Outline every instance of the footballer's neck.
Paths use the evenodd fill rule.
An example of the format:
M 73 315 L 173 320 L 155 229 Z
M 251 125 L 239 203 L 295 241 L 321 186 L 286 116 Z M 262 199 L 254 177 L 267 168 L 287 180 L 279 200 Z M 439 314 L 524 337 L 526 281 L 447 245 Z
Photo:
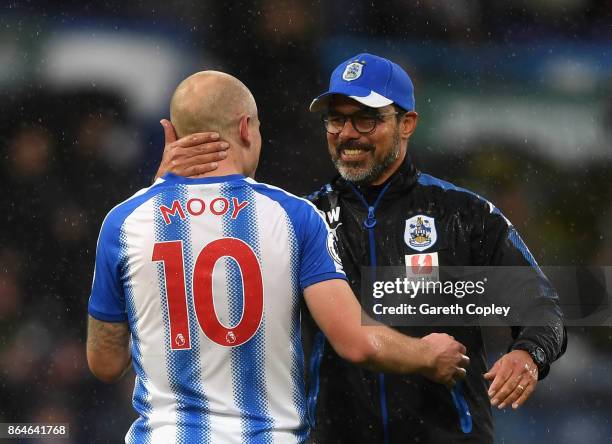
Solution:
M 226 151 L 227 155 L 227 158 L 217 162 L 217 169 L 202 174 L 198 177 L 217 177 L 238 174 L 246 176 L 249 176 L 250 170 L 246 165 L 245 160 L 241 157 L 241 153 L 237 152 L 237 148 L 233 147 L 230 142 L 230 148 Z

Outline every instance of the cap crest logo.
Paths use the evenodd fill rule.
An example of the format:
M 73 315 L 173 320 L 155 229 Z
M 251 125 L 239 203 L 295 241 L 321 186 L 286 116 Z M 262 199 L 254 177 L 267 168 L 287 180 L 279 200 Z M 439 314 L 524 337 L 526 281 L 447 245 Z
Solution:
M 358 62 L 353 62 L 347 65 L 342 76 L 343 80 L 348 81 L 352 81 L 357 79 L 362 75 L 363 64 Z

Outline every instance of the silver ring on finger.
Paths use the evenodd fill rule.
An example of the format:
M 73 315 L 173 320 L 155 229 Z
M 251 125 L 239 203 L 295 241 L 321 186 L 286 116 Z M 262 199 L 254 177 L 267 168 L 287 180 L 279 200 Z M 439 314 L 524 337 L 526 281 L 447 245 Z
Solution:
M 517 387 L 522 391 L 526 390 L 525 389 L 525 387 L 520 384 L 518 384 Z

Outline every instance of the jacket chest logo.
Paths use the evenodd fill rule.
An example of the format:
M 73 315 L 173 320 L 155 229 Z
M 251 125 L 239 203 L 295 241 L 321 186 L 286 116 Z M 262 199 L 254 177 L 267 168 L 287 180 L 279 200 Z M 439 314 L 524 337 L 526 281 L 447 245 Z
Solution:
M 406 220 L 404 236 L 404 239 L 407 245 L 414 250 L 419 251 L 423 251 L 433 246 L 437 240 L 437 235 L 434 218 L 424 215 L 416 215 Z

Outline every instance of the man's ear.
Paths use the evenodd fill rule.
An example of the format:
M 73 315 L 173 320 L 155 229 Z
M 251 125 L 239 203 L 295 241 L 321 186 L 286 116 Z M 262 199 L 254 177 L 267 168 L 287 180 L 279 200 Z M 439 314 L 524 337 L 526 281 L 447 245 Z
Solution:
M 250 130 L 249 131 L 250 116 L 244 115 L 240 118 L 239 125 L 239 135 L 241 140 L 246 146 L 250 146 L 252 142 Z
M 400 133 L 402 137 L 409 138 L 412 134 L 416 128 L 418 120 L 418 115 L 415 111 L 410 111 L 405 114 L 402 118 L 400 122 Z

